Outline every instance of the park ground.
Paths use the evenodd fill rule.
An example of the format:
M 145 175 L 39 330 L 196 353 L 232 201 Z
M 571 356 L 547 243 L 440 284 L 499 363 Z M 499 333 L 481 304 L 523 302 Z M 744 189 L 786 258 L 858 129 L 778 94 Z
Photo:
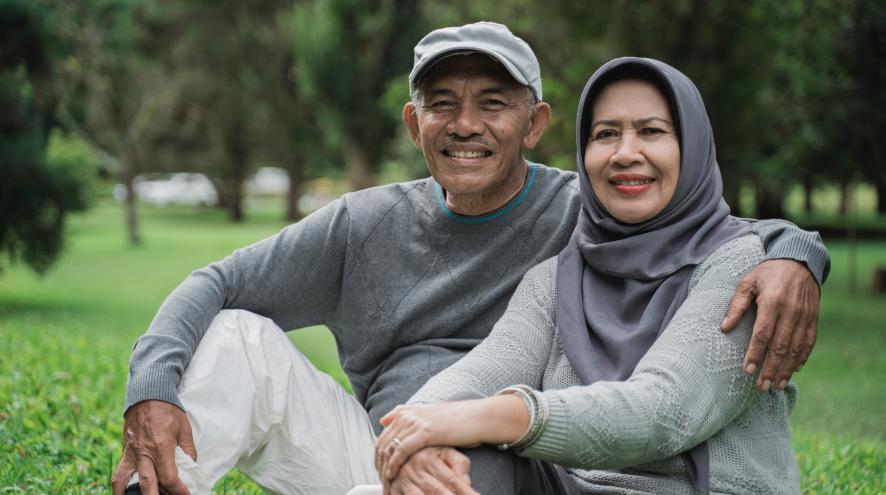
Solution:
M 58 264 L 40 279 L 19 265 L 0 273 L 0 493 L 108 493 L 110 475 L 119 456 L 127 361 L 133 342 L 146 328 L 162 299 L 192 270 L 230 253 L 233 249 L 273 234 L 283 226 L 279 212 L 270 206 L 254 208 L 247 223 L 232 226 L 218 211 L 182 209 L 142 209 L 145 244 L 135 248 L 125 245 L 120 209 L 107 201 L 69 221 L 67 250 Z M 801 393 L 792 417 L 793 444 L 801 471 L 804 493 L 883 493 L 886 489 L 886 390 L 882 382 L 886 372 L 886 295 L 873 295 L 867 287 L 873 265 L 886 265 L 886 241 L 868 241 L 857 244 L 857 291 L 849 292 L 849 253 L 845 242 L 826 241 L 834 264 L 823 291 L 818 343 L 808 365 L 794 378 Z M 292 340 L 320 367 L 346 385 L 346 380 L 337 362 L 334 343 L 324 328 L 313 328 L 291 333 Z M 216 485 L 216 493 L 261 493 L 241 475 L 234 472 Z

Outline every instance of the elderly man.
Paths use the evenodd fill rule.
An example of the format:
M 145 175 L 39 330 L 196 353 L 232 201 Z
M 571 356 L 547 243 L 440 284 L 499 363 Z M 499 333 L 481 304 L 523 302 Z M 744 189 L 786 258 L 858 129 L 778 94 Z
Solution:
M 142 493 L 156 494 L 159 486 L 169 493 L 204 492 L 235 465 L 266 489 L 283 493 L 343 493 L 356 484 L 378 482 L 373 465 L 374 429 L 382 415 L 407 400 L 425 381 L 460 358 L 488 334 L 526 270 L 561 251 L 573 230 L 579 206 L 575 174 L 527 162 L 522 152 L 537 145 L 551 116 L 550 106 L 543 101 L 539 64 L 528 45 L 497 23 L 478 23 L 431 32 L 415 48 L 415 63 L 409 79 L 413 100 L 404 106 L 403 119 L 411 137 L 424 156 L 432 177 L 350 193 L 276 235 L 193 273 L 164 302 L 146 334 L 139 339 L 132 354 L 126 402 L 124 452 L 114 477 L 114 493 L 119 495 L 136 472 Z M 745 360 L 751 374 L 770 348 L 761 377 L 761 388 L 779 385 L 803 362 L 814 343 L 819 284 L 830 262 L 817 236 L 778 221 L 755 224 L 767 247 L 769 258 L 743 280 L 724 327 L 733 326 L 755 296 L 760 310 L 754 343 Z M 457 493 L 470 493 L 465 455 L 452 449 L 431 449 L 413 457 L 392 488 L 407 493 L 444 489 Z M 336 338 L 341 364 L 352 384 L 355 398 L 309 364 L 280 331 L 320 324 L 328 326 Z M 474 465 L 473 488 L 484 492 L 485 475 Z

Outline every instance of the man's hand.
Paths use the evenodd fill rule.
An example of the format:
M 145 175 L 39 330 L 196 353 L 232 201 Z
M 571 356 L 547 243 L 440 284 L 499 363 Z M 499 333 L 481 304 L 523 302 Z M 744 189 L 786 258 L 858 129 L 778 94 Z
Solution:
M 480 495 L 471 488 L 469 475 L 470 461 L 465 455 L 451 447 L 427 447 L 412 455 L 402 467 L 396 477 L 391 480 L 386 480 L 384 486 L 384 495 L 428 495 L 435 494 L 458 495 Z
M 801 368 L 808 358 L 816 341 L 820 288 L 804 264 L 791 260 L 778 259 L 763 261 L 740 281 L 720 330 L 727 332 L 735 328 L 753 301 L 757 303 L 757 315 L 749 348 L 744 359 L 743 368 L 747 374 L 753 374 L 759 367 L 765 353 L 764 365 L 757 382 L 758 391 L 767 392 L 773 384 L 778 390 L 783 390 L 793 373 Z
M 197 455 L 189 422 L 184 412 L 174 405 L 163 401 L 150 400 L 136 403 L 126 412 L 124 425 L 123 454 L 112 478 L 113 495 L 122 495 L 132 475 L 137 471 L 139 475 L 139 487 L 143 495 L 157 495 L 160 488 L 171 495 L 189 495 L 189 491 L 179 478 L 175 458 L 175 449 L 177 445 L 196 461 Z

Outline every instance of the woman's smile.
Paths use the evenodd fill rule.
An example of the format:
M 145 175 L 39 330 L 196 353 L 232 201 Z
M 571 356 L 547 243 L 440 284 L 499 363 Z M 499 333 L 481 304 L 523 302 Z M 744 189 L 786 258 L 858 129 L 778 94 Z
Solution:
M 628 195 L 639 195 L 649 190 L 655 181 L 655 178 L 640 174 L 630 173 L 617 174 L 609 178 L 608 182 L 619 192 Z

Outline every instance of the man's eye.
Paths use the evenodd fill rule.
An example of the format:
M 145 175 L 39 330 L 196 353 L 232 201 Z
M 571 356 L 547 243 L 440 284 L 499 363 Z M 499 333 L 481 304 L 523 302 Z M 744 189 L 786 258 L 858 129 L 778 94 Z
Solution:
M 495 99 L 487 99 L 482 102 L 483 108 L 489 110 L 498 110 L 502 109 L 508 105 L 503 101 Z
M 430 105 L 427 105 L 428 108 L 439 111 L 446 111 L 451 110 L 455 108 L 455 103 L 451 101 L 445 100 L 440 100 L 431 103 Z

